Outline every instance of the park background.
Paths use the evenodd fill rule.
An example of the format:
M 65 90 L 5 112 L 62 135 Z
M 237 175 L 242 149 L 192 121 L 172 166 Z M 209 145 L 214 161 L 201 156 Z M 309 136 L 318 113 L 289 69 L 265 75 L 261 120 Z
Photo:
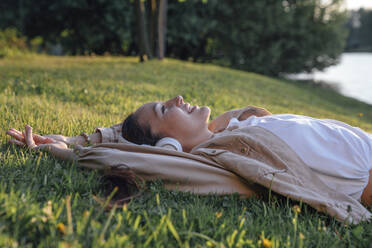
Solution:
M 372 81 L 364 79 L 370 75 L 368 67 L 372 66 L 371 47 L 372 40 L 371 29 L 371 2 L 365 0 L 331 1 L 327 0 L 309 1 L 240 1 L 193 0 L 187 1 L 179 0 L 167 1 L 152 0 L 144 1 L 123 0 L 105 1 L 28 1 L 22 0 L 16 1 L 4 0 L 0 5 L 2 12 L 0 18 L 0 28 L 3 32 L 0 39 L 0 56 L 10 55 L 24 49 L 56 55 L 103 55 L 138 56 L 143 60 L 155 58 L 169 57 L 196 62 L 216 64 L 272 76 L 285 76 L 292 79 L 327 83 L 342 93 L 372 104 Z M 341 51 L 348 54 L 341 55 Z
M 73 164 L 56 160 L 44 153 L 29 152 L 6 144 L 5 130 L 11 127 L 22 129 L 25 123 L 31 124 L 35 131 L 43 134 L 58 133 L 71 136 L 78 135 L 83 131 L 93 131 L 95 126 L 109 126 L 122 121 L 125 116 L 147 101 L 164 100 L 179 94 L 192 104 L 212 106 L 212 118 L 229 109 L 252 105 L 264 107 L 274 113 L 293 113 L 340 120 L 372 132 L 372 106 L 363 102 L 338 94 L 333 83 L 317 77 L 321 71 L 331 71 L 346 55 L 367 57 L 362 63 L 352 62 L 351 75 L 357 75 L 364 88 L 359 89 L 356 96 L 371 93 L 371 75 L 358 72 L 361 67 L 370 74 L 372 45 L 372 10 L 366 1 L 272 0 L 228 1 L 206 0 L 132 0 L 75 0 L 52 1 L 2 0 L 0 6 L 0 125 L 5 129 L 0 135 L 2 141 L 0 163 L 0 245 L 6 247 L 113 247 L 136 246 L 163 247 L 167 246 L 198 247 L 327 247 L 353 246 L 368 247 L 372 239 L 371 224 L 365 223 L 355 226 L 341 223 L 302 204 L 274 195 L 265 201 L 254 199 L 241 199 L 237 196 L 205 197 L 164 190 L 160 182 L 147 185 L 141 197 L 136 198 L 125 207 L 106 212 L 94 196 L 104 196 L 105 179 L 100 173 L 78 168 Z M 365 3 L 352 9 L 346 8 L 357 2 Z M 343 78 L 342 70 L 335 73 Z M 352 85 L 358 81 L 346 81 Z

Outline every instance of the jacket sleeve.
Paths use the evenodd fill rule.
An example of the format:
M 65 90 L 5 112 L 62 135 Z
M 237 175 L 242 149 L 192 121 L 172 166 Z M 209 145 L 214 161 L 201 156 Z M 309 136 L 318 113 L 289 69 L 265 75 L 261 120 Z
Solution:
M 162 180 L 166 188 L 176 190 L 187 192 L 193 192 L 199 194 L 208 194 L 212 193 L 221 195 L 237 193 L 243 196 L 248 197 L 255 194 L 256 187 L 248 184 L 239 177 L 219 167 L 213 166 L 213 162 L 207 161 L 200 157 L 186 153 L 170 150 L 158 147 L 131 145 L 120 143 L 106 143 L 88 147 L 75 146 L 76 161 L 80 167 L 106 171 L 114 168 L 124 172 L 129 170 L 138 177 L 146 181 L 158 180 Z
M 96 128 L 96 132 L 100 133 L 101 135 L 101 139 L 102 143 L 120 143 L 122 136 L 121 138 L 121 133 L 122 123 L 119 123 L 108 128 L 98 127 Z

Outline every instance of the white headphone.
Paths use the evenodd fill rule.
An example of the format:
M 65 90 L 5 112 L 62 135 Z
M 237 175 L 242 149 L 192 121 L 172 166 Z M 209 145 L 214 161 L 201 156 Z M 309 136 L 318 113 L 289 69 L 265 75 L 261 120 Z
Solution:
M 162 147 L 166 148 L 171 149 L 182 152 L 183 150 L 181 145 L 179 141 L 173 138 L 169 137 L 167 137 L 160 139 L 155 145 L 155 146 Z

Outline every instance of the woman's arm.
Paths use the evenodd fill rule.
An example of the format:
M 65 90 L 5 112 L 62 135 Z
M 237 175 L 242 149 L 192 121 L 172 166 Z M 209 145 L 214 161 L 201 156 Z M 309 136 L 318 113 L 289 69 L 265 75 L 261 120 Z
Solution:
M 87 134 L 83 136 L 82 135 L 73 137 L 66 137 L 58 135 L 57 134 L 58 137 L 55 135 L 50 136 L 50 137 L 60 141 L 64 142 L 69 145 L 79 145 L 83 146 L 96 144 L 101 143 L 118 143 L 120 139 L 121 135 L 122 123 L 118 123 L 108 128 L 97 127 L 95 132 L 91 134 Z
M 39 145 L 37 148 L 48 152 L 53 156 L 59 159 L 67 161 L 76 161 L 77 157 L 78 156 L 74 153 L 73 149 L 71 149 L 66 146 L 63 146 L 66 144 L 57 142 L 52 144 Z
M 37 141 L 44 138 L 48 138 L 57 141 L 65 143 L 67 145 L 81 145 L 81 146 L 97 144 L 97 143 L 101 143 L 102 138 L 100 132 L 97 132 L 87 135 L 89 137 L 85 137 L 81 135 L 77 136 L 69 137 L 61 135 L 46 135 L 42 136 L 35 134 L 33 134 L 33 138 L 35 139 L 35 142 L 39 142 Z M 13 128 L 12 128 L 7 131 L 7 134 L 11 136 L 17 140 L 24 142 L 24 134 L 21 132 Z
M 79 145 L 83 146 L 97 144 L 102 142 L 102 140 L 101 133 L 97 132 L 91 134 L 87 134 L 87 137 L 81 136 L 83 135 L 77 136 L 69 137 L 61 135 L 45 135 L 44 137 L 55 139 L 55 140 L 63 142 L 68 145 Z
M 65 143 L 67 145 L 76 145 L 87 146 L 102 143 L 118 143 L 120 139 L 121 133 L 122 123 L 118 123 L 108 128 L 97 127 L 95 132 L 90 134 L 86 134 L 77 136 L 70 137 L 61 135 L 45 135 L 41 137 L 49 138 Z M 17 135 L 22 136 L 19 140 L 23 139 L 23 133 L 13 128 L 11 128 L 6 132 L 11 136 Z M 37 143 L 38 135 L 34 135 L 35 140 Z
M 253 106 L 249 106 L 241 109 L 237 109 L 231 110 L 220 115 L 210 122 L 208 126 L 209 130 L 215 133 L 223 131 L 227 126 L 231 118 L 236 118 L 240 121 L 244 120 L 248 118 L 253 115 L 260 117 L 270 115 L 272 114 L 264 108 L 260 108 Z

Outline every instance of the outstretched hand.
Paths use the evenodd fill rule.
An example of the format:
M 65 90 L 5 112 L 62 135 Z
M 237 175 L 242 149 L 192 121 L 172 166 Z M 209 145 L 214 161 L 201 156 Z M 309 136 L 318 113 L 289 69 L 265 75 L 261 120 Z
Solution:
M 16 145 L 23 147 L 27 147 L 30 149 L 50 149 L 51 147 L 55 147 L 67 149 L 67 144 L 61 141 L 58 141 L 50 137 L 44 137 L 40 135 L 32 133 L 32 127 L 26 124 L 25 128 L 25 132 L 21 132 L 13 128 L 9 129 L 6 133 L 12 137 L 14 138 L 9 141 L 9 142 Z

